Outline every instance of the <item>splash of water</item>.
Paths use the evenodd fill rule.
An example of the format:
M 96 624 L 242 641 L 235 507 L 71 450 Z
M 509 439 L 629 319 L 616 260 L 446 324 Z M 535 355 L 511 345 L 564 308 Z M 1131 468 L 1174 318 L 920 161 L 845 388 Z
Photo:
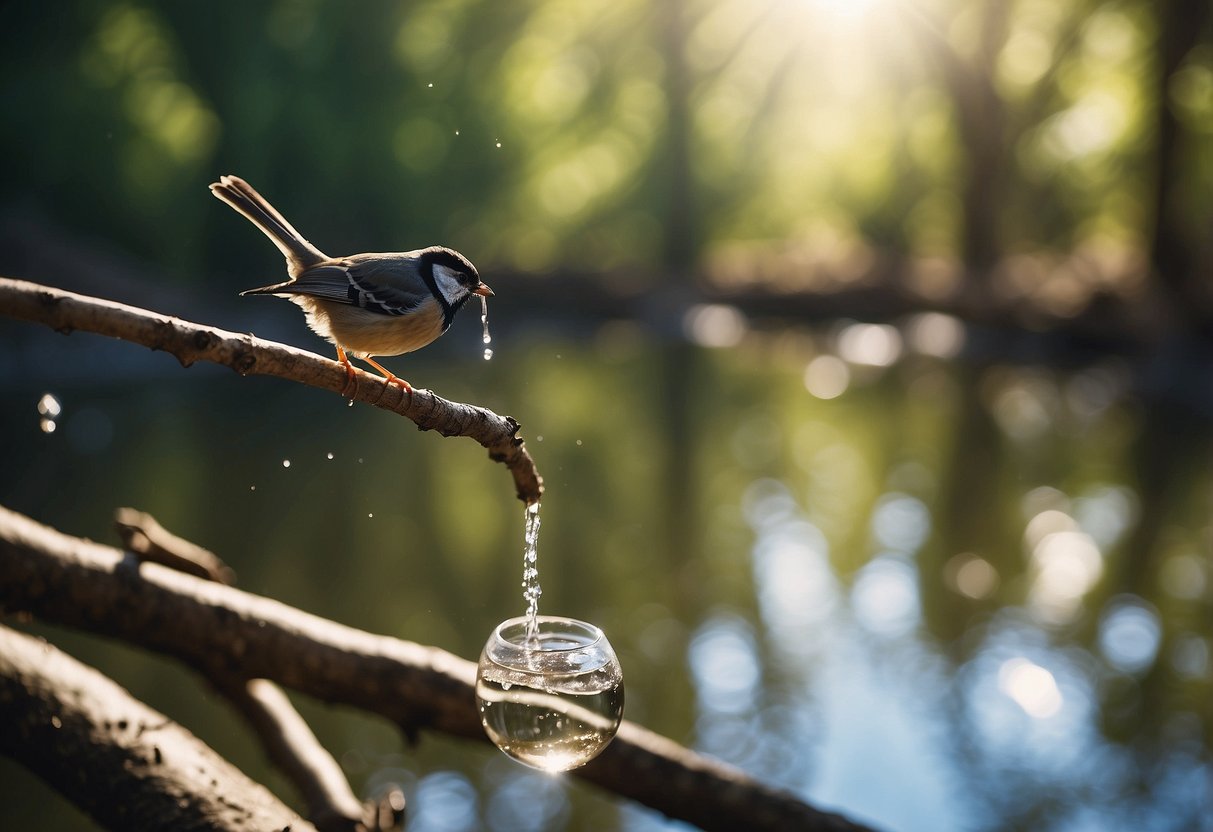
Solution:
M 480 298 L 482 309 L 481 321 L 483 328 L 483 342 L 486 346 L 484 352 L 484 360 L 489 361 L 493 355 L 493 350 L 487 346 L 492 341 L 487 322 L 487 299 L 483 294 Z
M 527 605 L 526 611 L 527 619 L 527 643 L 530 644 L 536 641 L 538 624 L 538 604 L 542 591 L 538 578 L 537 559 L 537 549 L 540 524 L 539 503 L 529 503 L 526 508 L 524 534 L 524 565 L 522 585 L 524 599 Z

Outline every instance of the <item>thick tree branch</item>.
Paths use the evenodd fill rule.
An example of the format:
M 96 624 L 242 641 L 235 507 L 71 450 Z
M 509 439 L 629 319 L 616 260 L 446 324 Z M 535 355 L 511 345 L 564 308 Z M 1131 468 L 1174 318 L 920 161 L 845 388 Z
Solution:
M 99 822 L 111 829 L 216 830 L 220 832 L 315 831 L 312 827 L 260 785 L 252 781 L 183 727 L 137 700 L 111 680 L 46 643 L 0 625 L 0 743 L 0 750 L 35 772 Z
M 226 331 L 110 301 L 99 299 L 23 281 L 0 278 L 0 314 L 40 323 L 66 334 L 79 330 L 119 338 L 173 354 L 186 367 L 200 360 L 226 365 L 242 375 L 271 375 L 342 394 L 350 385 L 343 365 L 306 351 L 243 334 Z M 417 389 L 410 394 L 376 376 L 359 370 L 352 398 L 410 418 L 421 430 L 434 430 L 445 436 L 467 436 L 488 449 L 490 458 L 505 465 L 513 477 L 518 498 L 529 504 L 541 500 L 543 483 L 518 431 L 518 422 L 478 406 L 448 401 L 427 390 Z
M 227 676 L 209 680 L 236 708 L 255 731 L 273 763 L 289 777 L 307 803 L 309 820 L 322 832 L 367 832 L 372 807 L 364 807 L 356 798 L 337 762 L 320 743 L 284 692 L 269 680 Z M 151 515 L 131 508 L 120 508 L 114 513 L 117 531 L 128 549 L 145 561 L 159 563 L 182 572 L 229 585 L 234 583 L 234 573 L 213 553 L 164 529 Z M 373 808 L 377 819 L 377 803 Z
M 438 649 L 360 631 L 293 609 L 281 603 L 136 560 L 115 549 L 60 533 L 6 509 L 0 509 L 0 607 L 12 611 L 28 611 L 50 622 L 84 628 L 171 655 L 204 672 L 263 677 L 325 701 L 351 705 L 384 716 L 411 733 L 424 726 L 469 739 L 485 741 L 474 704 L 474 664 Z M 856 830 L 864 828 L 804 804 L 791 795 L 760 784 L 734 768 L 695 753 L 628 721 L 601 757 L 576 772 L 578 777 L 708 830 Z

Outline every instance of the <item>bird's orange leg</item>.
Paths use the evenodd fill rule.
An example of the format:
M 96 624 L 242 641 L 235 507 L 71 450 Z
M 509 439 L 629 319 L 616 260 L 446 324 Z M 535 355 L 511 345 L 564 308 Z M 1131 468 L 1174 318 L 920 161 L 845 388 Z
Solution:
M 344 350 L 341 346 L 337 345 L 336 348 L 338 356 L 338 360 L 344 365 L 347 375 L 347 383 L 342 387 L 341 395 L 345 396 L 347 390 L 350 390 L 350 396 L 351 400 L 356 394 L 357 390 L 356 371 Z
M 389 384 L 395 384 L 400 387 L 406 392 L 411 394 L 414 388 L 405 380 L 397 376 L 369 357 L 363 356 L 362 359 L 382 373 Z

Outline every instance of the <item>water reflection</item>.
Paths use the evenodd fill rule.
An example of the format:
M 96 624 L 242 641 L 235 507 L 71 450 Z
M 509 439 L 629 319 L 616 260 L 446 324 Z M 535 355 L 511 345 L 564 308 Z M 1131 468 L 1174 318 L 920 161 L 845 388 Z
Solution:
M 988 561 L 971 553 L 962 553 L 952 557 L 945 566 L 944 573 L 946 584 L 954 591 L 971 599 L 978 600 L 989 597 L 998 587 L 1000 578 L 996 568 Z
M 1151 604 L 1133 595 L 1118 595 L 1108 602 L 1101 616 L 1098 629 L 1098 643 L 1101 651 L 1110 666 L 1121 672 L 1132 674 L 1141 674 L 1149 670 L 1156 658 L 1161 644 L 1162 634 L 1161 623 L 1156 609 Z
M 1140 406 L 1121 364 L 1102 364 L 1070 371 L 946 364 L 979 337 L 947 316 L 922 315 L 898 326 L 845 323 L 832 331 L 764 342 L 727 308 L 701 306 L 683 322 L 701 348 L 669 356 L 632 324 L 613 324 L 588 343 L 518 342 L 501 321 L 493 363 L 428 354 L 410 366 L 444 395 L 477 401 L 518 418 L 545 478 L 545 604 L 611 631 L 629 680 L 629 712 L 647 725 L 821 803 L 890 829 L 1182 829 L 1213 812 L 1208 738 L 1213 722 L 1213 643 L 1210 636 L 1208 422 Z M 474 658 L 488 629 L 518 610 L 516 548 L 523 529 L 507 478 L 472 443 L 419 434 L 386 414 L 264 381 L 174 376 L 153 386 L 93 377 L 85 388 L 46 376 L 68 407 L 61 436 L 43 437 L 33 408 L 43 389 L 6 390 L 17 406 L 4 411 L 2 502 L 75 533 L 103 538 L 115 505 L 134 504 L 230 560 L 246 588 L 371 631 L 394 633 Z M 395 785 L 408 794 L 411 830 L 679 829 L 642 808 L 619 805 L 575 781 L 535 775 L 486 750 L 435 737 L 406 749 L 390 725 L 314 706 L 306 713 L 364 795 Z M 165 685 L 164 666 L 87 641 L 71 646 L 215 744 L 252 775 L 266 780 L 264 760 L 231 737 L 227 715 L 186 681 Z M 0 801 L 0 827 L 30 825 L 18 800 Z M 0 795 L 43 788 L 5 766 Z
M 890 638 L 909 634 L 920 622 L 921 604 L 918 591 L 919 577 L 914 565 L 900 555 L 883 554 L 876 557 L 862 568 L 855 578 L 851 594 L 852 611 L 860 625 L 870 632 Z
M 410 807 L 406 832 L 475 832 L 479 829 L 478 792 L 465 776 L 455 772 L 441 771 L 424 776 L 416 785 L 412 799 L 407 802 Z
M 1037 719 L 1044 719 L 1054 716 L 1060 711 L 1063 704 L 1063 698 L 1054 677 L 1048 670 L 1023 657 L 1017 657 L 1005 660 L 998 670 L 999 689 L 1023 709 L 1026 714 Z

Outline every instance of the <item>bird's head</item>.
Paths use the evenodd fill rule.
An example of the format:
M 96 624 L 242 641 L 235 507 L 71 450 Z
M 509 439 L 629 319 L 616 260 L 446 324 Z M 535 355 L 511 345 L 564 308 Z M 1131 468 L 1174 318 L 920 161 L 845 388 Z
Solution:
M 493 296 L 493 291 L 481 281 L 476 269 L 468 259 L 454 250 L 443 247 L 432 247 L 423 251 L 420 256 L 420 264 L 423 271 L 433 276 L 433 284 L 449 306 L 454 309 L 459 309 L 472 295 Z

